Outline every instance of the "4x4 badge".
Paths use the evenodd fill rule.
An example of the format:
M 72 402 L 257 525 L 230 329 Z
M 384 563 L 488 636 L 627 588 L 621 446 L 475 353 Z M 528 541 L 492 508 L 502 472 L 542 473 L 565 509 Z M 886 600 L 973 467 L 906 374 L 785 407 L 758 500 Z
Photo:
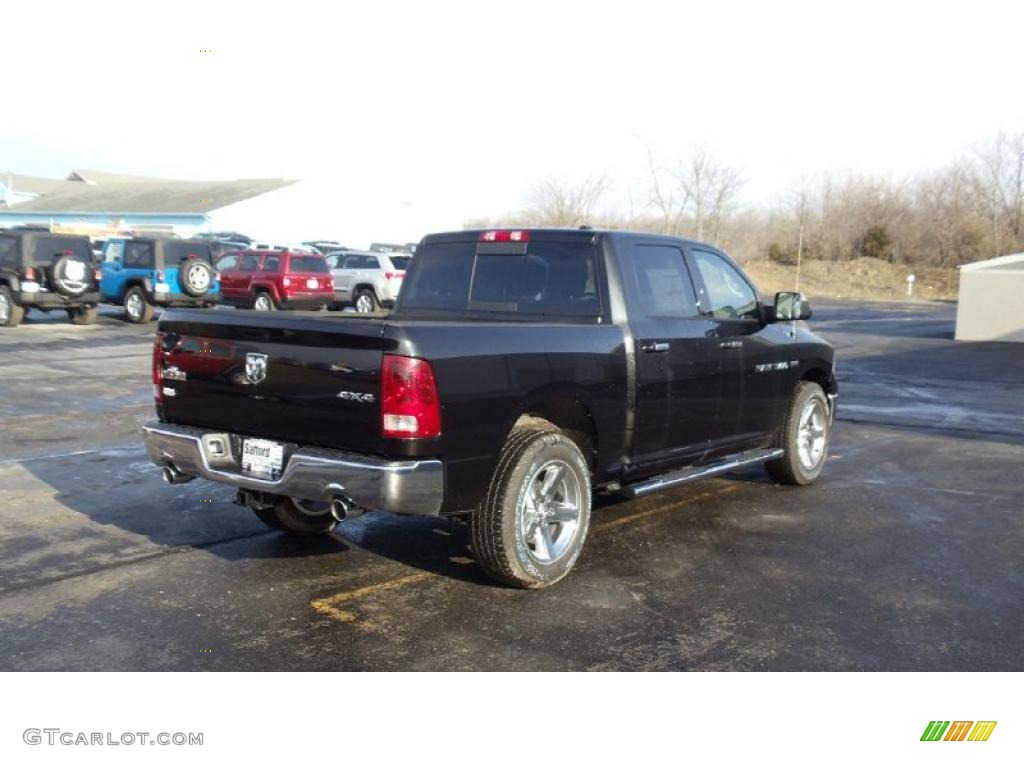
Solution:
M 268 355 L 257 353 L 247 353 L 246 360 L 246 376 L 251 383 L 256 384 L 261 382 L 266 378 L 267 370 L 267 361 Z

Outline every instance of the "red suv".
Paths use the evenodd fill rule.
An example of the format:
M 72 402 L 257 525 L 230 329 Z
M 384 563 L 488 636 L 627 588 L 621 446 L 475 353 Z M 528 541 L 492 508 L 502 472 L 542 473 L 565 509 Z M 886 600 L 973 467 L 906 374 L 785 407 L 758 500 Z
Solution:
M 218 260 L 216 267 L 219 273 L 222 301 L 240 307 L 250 307 L 257 310 L 292 309 L 317 309 L 334 302 L 334 291 L 332 277 L 326 261 L 322 255 L 287 251 L 246 250 L 226 253 Z

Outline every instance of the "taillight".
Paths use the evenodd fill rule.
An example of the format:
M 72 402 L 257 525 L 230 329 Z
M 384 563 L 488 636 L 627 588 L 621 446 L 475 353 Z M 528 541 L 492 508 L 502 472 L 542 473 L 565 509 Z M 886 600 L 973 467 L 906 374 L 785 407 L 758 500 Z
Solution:
M 162 384 L 163 378 L 163 334 L 157 333 L 155 337 L 152 358 L 152 380 L 154 388 L 154 396 L 157 403 L 163 403 L 163 388 Z
M 393 438 L 436 438 L 441 432 L 440 404 L 432 368 L 428 361 L 416 358 L 384 354 L 382 364 L 381 404 L 383 436 Z
M 282 279 L 282 283 L 284 287 L 288 287 L 291 285 L 291 281 L 289 277 L 285 277 Z
M 485 242 L 525 242 L 529 241 L 529 231 L 525 230 L 493 230 L 481 233 L 480 241 Z
M 94 279 L 96 283 L 100 283 L 102 279 L 102 269 L 94 269 Z
M 164 275 L 163 271 L 157 271 L 156 274 L 156 278 L 157 282 L 164 282 Z
M 38 281 L 38 272 L 36 268 L 31 266 L 23 268 L 23 276 L 26 281 Z
M 393 279 L 404 278 L 406 272 L 402 271 L 395 272 L 387 271 L 385 274 L 386 279 Z

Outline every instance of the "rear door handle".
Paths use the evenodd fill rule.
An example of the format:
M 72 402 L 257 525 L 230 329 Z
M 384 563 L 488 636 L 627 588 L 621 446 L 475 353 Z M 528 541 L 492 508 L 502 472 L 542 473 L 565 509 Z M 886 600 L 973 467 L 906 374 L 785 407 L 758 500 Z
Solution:
M 742 348 L 743 344 L 742 340 L 731 340 L 729 341 L 724 341 L 720 343 L 720 349 L 738 349 Z
M 670 344 L 667 342 L 653 342 L 651 343 L 646 343 L 641 345 L 641 350 L 645 352 L 667 352 L 670 348 Z

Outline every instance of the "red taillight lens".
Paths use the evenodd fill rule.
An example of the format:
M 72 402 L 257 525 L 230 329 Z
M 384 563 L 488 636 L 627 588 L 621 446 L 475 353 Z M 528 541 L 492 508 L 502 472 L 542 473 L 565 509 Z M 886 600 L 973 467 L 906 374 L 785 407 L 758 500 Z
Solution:
M 415 358 L 384 354 L 382 365 L 382 387 L 381 403 L 383 436 L 394 438 L 436 438 L 441 432 L 440 404 L 432 368 L 428 361 Z
M 481 234 L 480 239 L 483 242 L 529 242 L 529 231 L 525 230 L 498 230 L 496 231 L 486 231 Z
M 395 279 L 404 278 L 406 272 L 402 271 L 394 272 L 388 270 L 385 274 L 386 279 Z
M 30 281 L 38 281 L 38 270 L 34 267 L 25 267 L 23 271 L 23 275 L 25 280 Z
M 102 279 L 102 269 L 94 269 L 94 278 L 96 283 L 100 283 Z
M 163 367 L 163 334 L 157 333 L 155 337 L 152 358 L 152 380 L 154 388 L 154 396 L 157 403 L 163 403 L 162 379 Z

